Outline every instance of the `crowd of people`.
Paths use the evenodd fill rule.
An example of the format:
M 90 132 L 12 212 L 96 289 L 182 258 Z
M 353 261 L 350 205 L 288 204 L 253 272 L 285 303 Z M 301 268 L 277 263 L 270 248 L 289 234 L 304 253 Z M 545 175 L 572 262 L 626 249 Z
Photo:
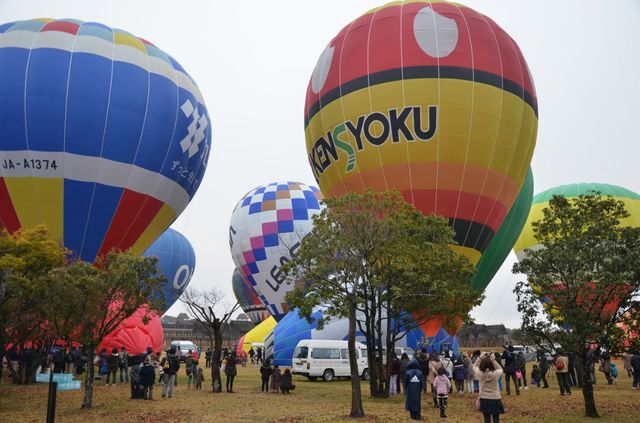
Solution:
M 477 395 L 477 407 L 483 414 L 485 423 L 499 423 L 500 415 L 504 413 L 501 392 L 511 395 L 511 384 L 516 395 L 520 395 L 521 390 L 529 390 L 527 375 L 527 360 L 522 352 L 515 352 L 513 346 L 505 346 L 503 352 L 483 353 L 479 350 L 452 356 L 446 351 L 443 356 L 435 353 L 427 354 L 425 349 L 416 352 L 412 359 L 404 352 L 400 358 L 394 355 L 390 367 L 390 395 L 394 396 L 405 392 L 405 407 L 412 419 L 420 419 L 422 394 L 427 394 L 430 388 L 433 407 L 439 409 L 440 417 L 447 418 L 446 412 L 449 396 L 455 391 L 457 395 L 472 394 Z M 556 376 L 561 396 L 571 395 L 571 388 L 575 386 L 580 387 L 582 382 L 573 354 L 560 350 L 552 354 L 542 351 L 538 352 L 532 365 L 529 381 L 539 389 L 550 388 L 547 376 L 551 370 Z M 596 369 L 603 373 L 608 384 L 614 384 L 619 373 L 609 354 L 597 350 L 592 351 L 596 358 L 589 371 L 589 380 L 596 385 Z M 640 381 L 640 352 L 635 354 L 625 353 L 623 357 L 624 369 L 632 380 L 632 389 L 637 389 Z
M 483 414 L 485 423 L 498 423 L 504 411 L 501 393 L 519 395 L 531 385 L 541 389 L 550 388 L 548 377 L 551 372 L 555 373 L 560 395 L 571 395 L 573 387 L 580 387 L 583 379 L 573 354 L 563 351 L 556 351 L 552 354 L 541 351 L 537 353 L 534 364 L 527 362 L 522 352 L 515 352 L 513 346 L 505 346 L 502 353 L 483 353 L 479 350 L 454 354 L 447 352 L 441 355 L 421 349 L 411 359 L 406 352 L 399 357 L 393 355 L 390 365 L 389 392 L 391 396 L 405 393 L 405 406 L 412 419 L 421 419 L 421 398 L 430 394 L 434 408 L 438 409 L 441 417 L 445 418 L 450 395 L 473 394 L 477 399 L 477 407 Z M 169 348 L 164 356 L 148 347 L 144 354 L 130 354 L 124 347 L 120 349 L 114 348 L 109 352 L 104 347 L 95 357 L 92 364 L 97 367 L 96 380 L 105 380 L 105 385 L 129 382 L 131 389 L 131 399 L 153 400 L 155 383 L 161 384 L 161 398 L 170 398 L 174 396 L 178 373 L 183 360 L 188 389 L 202 390 L 205 374 L 194 352 L 189 350 L 185 356 L 180 356 L 175 347 Z M 248 359 L 252 365 L 258 365 L 261 378 L 261 392 L 288 394 L 295 389 L 291 371 L 272 364 L 269 358 L 264 358 L 260 347 L 239 356 L 234 352 L 224 348 L 218 363 L 224 374 L 226 392 L 234 393 L 234 380 L 237 374 L 237 365 L 246 366 Z M 50 352 L 42 371 L 49 369 L 56 373 L 73 373 L 80 375 L 87 371 L 87 361 L 81 349 L 72 347 L 68 350 L 60 347 Z M 596 373 L 601 372 L 609 385 L 617 382 L 618 370 L 610 355 L 594 349 L 595 359 L 587 372 L 592 383 L 597 384 Z M 640 384 L 640 352 L 623 354 L 623 370 L 632 381 L 632 389 L 637 389 Z M 7 351 L 5 358 L 14 377 L 22 359 L 28 359 L 29 355 L 12 348 Z M 213 353 L 208 349 L 204 355 L 206 368 L 213 366 Z M 527 368 L 530 363 L 532 369 L 528 373 Z

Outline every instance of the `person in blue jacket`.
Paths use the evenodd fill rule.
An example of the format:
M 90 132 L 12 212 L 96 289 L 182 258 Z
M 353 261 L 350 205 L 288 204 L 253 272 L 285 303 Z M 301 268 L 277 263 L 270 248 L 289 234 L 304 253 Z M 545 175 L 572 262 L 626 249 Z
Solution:
M 424 375 L 420 369 L 417 360 L 414 358 L 410 360 L 405 376 L 405 409 L 409 411 L 411 419 L 417 420 L 421 420 L 421 398 L 423 387 L 425 383 Z

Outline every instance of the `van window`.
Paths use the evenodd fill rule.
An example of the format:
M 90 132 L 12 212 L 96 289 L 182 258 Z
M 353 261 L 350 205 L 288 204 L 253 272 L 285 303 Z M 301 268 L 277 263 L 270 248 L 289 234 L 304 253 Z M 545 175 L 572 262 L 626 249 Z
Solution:
M 319 359 L 340 359 L 340 350 L 336 348 L 314 348 L 312 351 L 312 358 Z
M 306 346 L 300 346 L 302 347 L 297 347 L 294 352 L 294 357 L 300 359 L 307 358 L 308 356 L 308 347 Z
M 349 359 L 349 353 L 348 349 L 341 349 L 341 358 L 344 359 Z
M 360 350 L 360 357 L 363 358 L 367 357 L 367 349 L 365 348 L 361 349 Z

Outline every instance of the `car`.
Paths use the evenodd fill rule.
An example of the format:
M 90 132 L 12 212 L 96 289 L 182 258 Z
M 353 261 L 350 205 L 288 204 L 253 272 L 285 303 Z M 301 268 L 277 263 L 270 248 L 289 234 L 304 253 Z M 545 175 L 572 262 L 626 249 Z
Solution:
M 532 361 L 536 361 L 537 353 L 537 349 L 531 346 L 513 345 L 514 351 L 517 355 L 517 353 L 522 352 L 527 362 Z
M 187 356 L 189 350 L 191 350 L 193 356 L 197 361 L 199 358 L 199 351 L 197 346 L 193 342 L 185 340 L 175 340 L 170 343 L 170 348 L 176 348 L 176 353 L 180 359 L 180 361 L 184 362 Z
M 321 376 L 324 381 L 329 382 L 333 380 L 337 377 L 350 377 L 350 370 L 348 346 L 348 341 L 338 340 L 317 340 L 307 339 L 299 341 L 294 351 L 292 359 L 292 373 L 295 375 L 301 375 L 307 377 L 310 381 L 314 381 Z M 358 368 L 358 374 L 365 380 L 369 379 L 369 374 L 366 345 L 356 342 L 356 349 Z

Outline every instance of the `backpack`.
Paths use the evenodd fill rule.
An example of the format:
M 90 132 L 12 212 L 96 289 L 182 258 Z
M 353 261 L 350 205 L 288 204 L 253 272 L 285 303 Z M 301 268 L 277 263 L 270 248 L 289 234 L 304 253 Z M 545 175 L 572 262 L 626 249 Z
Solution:
M 563 370 L 564 368 L 564 362 L 559 358 L 558 358 L 555 363 L 556 370 Z
M 174 372 L 177 373 L 180 368 L 180 364 L 179 360 L 177 356 L 169 356 L 168 358 L 169 366 L 169 370 Z

